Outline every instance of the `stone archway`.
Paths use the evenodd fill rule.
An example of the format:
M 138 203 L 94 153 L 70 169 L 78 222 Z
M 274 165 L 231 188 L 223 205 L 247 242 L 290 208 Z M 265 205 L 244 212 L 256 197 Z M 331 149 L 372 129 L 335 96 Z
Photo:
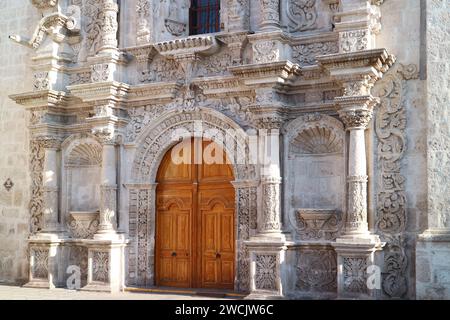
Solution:
M 201 108 L 195 111 L 181 113 L 177 112 L 169 112 L 162 116 L 144 131 L 136 140 L 135 144 L 137 148 L 132 166 L 131 181 L 128 185 L 129 193 L 129 236 L 131 241 L 128 254 L 128 285 L 147 286 L 154 285 L 155 216 L 156 176 L 160 164 L 167 151 L 179 141 L 180 133 L 185 137 L 201 137 L 209 139 L 222 146 L 228 157 L 233 160 L 232 166 L 235 179 L 234 183 L 236 199 L 236 218 L 235 222 L 236 246 L 236 272 L 234 289 L 240 291 L 249 291 L 250 264 L 249 255 L 244 243 L 250 236 L 256 232 L 258 173 L 254 164 L 250 164 L 247 158 L 241 156 L 248 154 L 248 138 L 245 132 L 234 122 L 225 116 L 213 110 Z

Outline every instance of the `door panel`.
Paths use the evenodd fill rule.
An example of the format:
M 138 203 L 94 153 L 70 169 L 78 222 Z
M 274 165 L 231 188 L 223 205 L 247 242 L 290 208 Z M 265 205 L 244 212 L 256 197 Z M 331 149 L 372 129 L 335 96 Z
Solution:
M 156 272 L 156 284 L 162 286 L 170 286 L 189 287 L 191 284 L 191 226 L 192 204 L 192 191 L 188 190 L 165 190 L 162 188 L 157 191 L 157 229 Z
M 223 156 L 223 164 L 207 164 L 203 162 L 199 164 L 171 164 L 170 150 L 165 156 L 158 172 L 156 231 L 156 284 L 160 286 L 197 287 L 233 289 L 235 266 L 235 239 L 234 235 L 235 209 L 235 202 L 234 189 L 230 181 L 234 180 L 231 168 L 226 162 L 226 156 Z M 195 150 L 194 143 L 203 147 L 209 147 L 208 151 L 214 150 L 210 141 L 193 141 L 191 150 Z

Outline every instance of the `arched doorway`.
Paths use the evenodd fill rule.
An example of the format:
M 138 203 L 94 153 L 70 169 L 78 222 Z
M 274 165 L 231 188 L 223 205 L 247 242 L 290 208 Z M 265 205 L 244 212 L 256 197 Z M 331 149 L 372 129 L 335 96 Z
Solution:
M 157 286 L 188 287 L 233 289 L 235 274 L 235 190 L 231 183 L 234 179 L 232 168 L 228 163 L 225 153 L 215 142 L 195 138 L 190 140 L 186 140 L 170 149 L 165 155 L 160 165 L 157 175 L 156 204 L 156 229 L 155 278 Z

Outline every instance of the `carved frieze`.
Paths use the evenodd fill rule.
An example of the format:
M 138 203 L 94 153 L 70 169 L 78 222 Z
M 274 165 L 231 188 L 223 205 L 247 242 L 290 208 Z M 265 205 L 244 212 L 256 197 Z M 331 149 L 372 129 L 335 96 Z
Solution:
M 79 72 L 70 74 L 69 81 L 69 85 L 73 85 L 90 83 L 91 81 L 91 72 L 87 71 L 83 72 Z
M 324 42 L 318 42 L 301 44 L 293 46 L 292 57 L 293 55 L 294 62 L 296 62 L 302 66 L 307 66 L 316 64 L 316 57 L 320 55 L 324 55 L 336 53 L 339 51 L 338 44 L 336 41 L 328 41 Z
M 236 64 L 236 62 L 234 58 L 229 50 L 225 50 L 219 53 L 202 59 L 198 62 L 197 67 L 198 68 L 197 72 L 197 76 L 214 76 L 223 75 L 229 72 L 228 71 L 227 68 Z

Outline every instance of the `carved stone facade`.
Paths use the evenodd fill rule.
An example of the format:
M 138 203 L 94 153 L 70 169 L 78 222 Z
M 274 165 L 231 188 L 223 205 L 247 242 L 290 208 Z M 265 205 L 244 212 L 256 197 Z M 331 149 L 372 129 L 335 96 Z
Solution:
M 4 137 L 0 150 L 5 160 L 0 162 L 0 201 L 2 216 L 0 231 L 0 281 L 27 280 L 28 286 L 53 288 L 66 285 L 68 266 L 80 266 L 82 289 L 114 292 L 129 287 L 153 287 L 157 281 L 157 173 L 166 152 L 182 139 L 195 137 L 214 141 L 225 150 L 234 178 L 235 218 L 233 229 L 235 249 L 231 287 L 251 298 L 363 298 L 368 299 L 450 297 L 449 273 L 443 262 L 448 255 L 450 216 L 448 209 L 448 129 L 444 119 L 448 118 L 448 61 L 444 44 L 449 31 L 433 25 L 435 19 L 448 23 L 448 1 L 433 1 L 427 9 L 421 0 L 376 1 L 363 0 L 221 0 L 217 33 L 193 34 L 188 0 L 60 0 L 34 1 L 17 0 L 18 6 L 34 8 L 23 13 L 28 25 L 19 32 L 12 14 L 0 13 L 11 42 L 5 44 L 12 56 L 0 56 L 12 66 L 0 66 L 0 104 L 7 106 L 0 119 L 0 131 Z M 375 289 L 367 284 L 374 265 L 380 269 L 381 286 Z M 429 253 L 435 249 L 445 257 L 440 260 Z M 425 22 L 403 17 L 418 17 L 422 12 Z M 16 35 L 30 29 L 35 33 Z

